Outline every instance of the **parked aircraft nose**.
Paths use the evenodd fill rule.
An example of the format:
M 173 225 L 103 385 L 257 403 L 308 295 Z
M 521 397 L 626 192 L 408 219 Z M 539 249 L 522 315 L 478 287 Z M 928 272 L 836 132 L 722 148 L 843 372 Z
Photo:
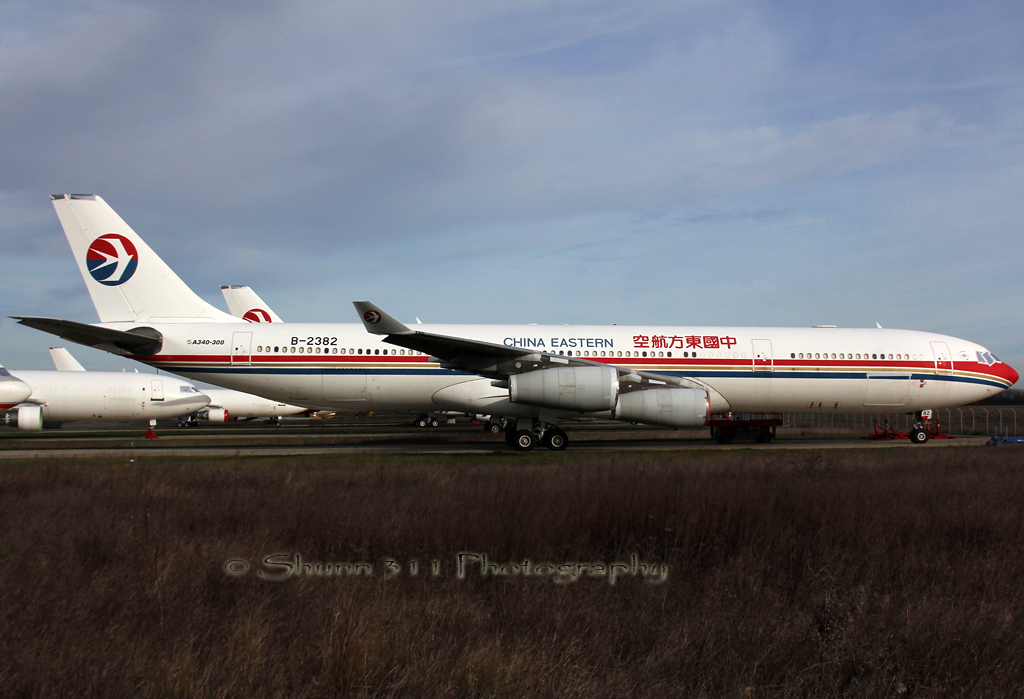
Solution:
M 19 379 L 13 377 L 8 374 L 5 378 L 0 378 L 0 409 L 7 409 L 19 404 L 28 398 L 32 393 L 31 387 L 27 384 Z
M 1009 381 L 1011 386 L 1016 383 L 1019 378 L 1019 373 L 1006 363 L 1001 363 L 992 368 L 998 367 L 1002 370 L 1000 374 Z

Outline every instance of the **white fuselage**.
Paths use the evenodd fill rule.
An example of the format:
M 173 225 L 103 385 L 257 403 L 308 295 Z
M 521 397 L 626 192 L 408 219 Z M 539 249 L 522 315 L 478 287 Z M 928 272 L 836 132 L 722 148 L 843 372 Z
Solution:
M 195 411 L 207 405 L 210 399 L 193 386 L 177 377 L 131 372 L 39 371 L 17 371 L 9 372 L 28 385 L 32 391 L 25 404 L 41 405 L 43 421 L 52 422 L 81 421 L 108 421 L 121 422 L 177 418 Z
M 984 347 L 958 338 L 925 332 L 889 329 L 613 326 L 416 325 L 415 330 L 558 354 L 693 380 L 707 387 L 716 399 L 714 412 L 906 412 L 965 404 L 996 394 L 1016 382 L 1017 372 L 987 355 Z M 135 359 L 187 377 L 297 405 L 356 411 L 375 410 L 423 412 L 457 408 L 434 397 L 441 390 L 458 383 L 490 381 L 464 372 L 446 369 L 425 355 L 388 344 L 356 324 L 250 323 L 163 323 L 139 322 L 100 324 L 125 331 L 148 325 L 163 334 L 161 353 Z

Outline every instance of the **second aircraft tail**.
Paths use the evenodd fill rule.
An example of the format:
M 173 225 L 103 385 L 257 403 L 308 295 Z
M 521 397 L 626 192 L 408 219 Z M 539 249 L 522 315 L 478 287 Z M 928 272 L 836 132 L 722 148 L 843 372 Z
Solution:
M 138 321 L 161 322 L 205 321 L 242 322 L 206 302 L 192 291 L 163 261 L 98 195 L 52 194 L 51 198 L 101 322 L 133 322 Z

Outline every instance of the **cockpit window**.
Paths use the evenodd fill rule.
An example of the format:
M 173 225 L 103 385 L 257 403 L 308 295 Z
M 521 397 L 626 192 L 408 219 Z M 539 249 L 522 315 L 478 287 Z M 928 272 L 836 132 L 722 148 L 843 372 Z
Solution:
M 10 377 L 11 375 L 4 367 L 0 366 L 0 377 Z
M 180 392 L 183 394 L 196 394 L 201 392 L 197 388 L 191 385 L 180 385 Z
M 986 364 L 990 366 L 1000 361 L 993 355 L 987 351 L 983 352 L 979 351 L 977 352 L 978 362 Z

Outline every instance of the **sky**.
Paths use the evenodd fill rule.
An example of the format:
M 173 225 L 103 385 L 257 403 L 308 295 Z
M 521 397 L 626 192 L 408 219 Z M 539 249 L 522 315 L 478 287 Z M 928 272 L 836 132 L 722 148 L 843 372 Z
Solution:
M 762 2 L 699 0 L 692 2 L 437 2 L 304 0 L 201 2 L 181 0 L 47 2 L 4 0 L 0 13 L 0 363 L 13 369 L 52 369 L 46 347 L 64 343 L 88 369 L 133 368 L 134 363 L 14 324 L 7 315 L 41 315 L 95 323 L 98 319 L 52 207 L 50 192 L 99 193 L 201 297 L 225 310 L 220 284 L 249 284 L 286 321 L 358 322 L 350 301 L 369 299 L 401 320 L 446 323 L 541 323 L 896 327 L 944 333 L 977 341 L 1017 368 L 1024 366 L 1024 280 L 1024 5 L 1018 2 Z

